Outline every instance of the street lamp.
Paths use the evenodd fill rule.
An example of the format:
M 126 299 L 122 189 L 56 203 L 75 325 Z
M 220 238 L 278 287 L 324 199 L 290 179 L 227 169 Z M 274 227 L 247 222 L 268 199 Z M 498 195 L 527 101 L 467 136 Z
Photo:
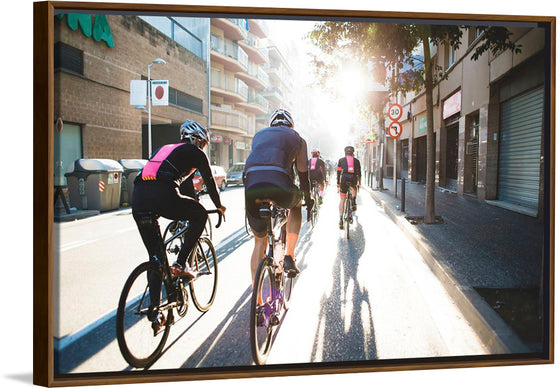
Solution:
M 151 67 L 155 64 L 167 64 L 164 60 L 160 58 L 155 58 L 151 63 L 147 65 L 148 79 L 148 158 L 151 157 L 152 151 L 152 147 L 151 124 L 151 105 L 152 100 L 151 95 L 151 82 L 150 71 Z

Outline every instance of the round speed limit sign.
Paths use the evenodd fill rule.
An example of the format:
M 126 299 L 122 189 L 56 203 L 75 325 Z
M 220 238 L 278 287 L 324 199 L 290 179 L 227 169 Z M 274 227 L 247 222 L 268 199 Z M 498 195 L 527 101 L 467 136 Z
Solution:
M 399 138 L 402 132 L 402 125 L 398 122 L 394 121 L 389 125 L 388 132 L 391 138 L 395 139 Z
M 390 106 L 388 112 L 388 117 L 393 121 L 398 121 L 401 117 L 403 113 L 403 109 L 400 105 L 395 103 Z

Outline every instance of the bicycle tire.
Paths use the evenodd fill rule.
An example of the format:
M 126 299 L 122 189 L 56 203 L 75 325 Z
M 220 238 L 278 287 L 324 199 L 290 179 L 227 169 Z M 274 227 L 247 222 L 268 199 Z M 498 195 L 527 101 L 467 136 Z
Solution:
M 218 272 L 218 263 L 215 249 L 210 239 L 206 237 L 201 237 L 198 241 L 195 247 L 195 252 L 190 256 L 189 262 L 191 269 L 197 273 L 197 277 L 190 282 L 189 286 L 193 302 L 196 308 L 201 312 L 206 312 L 210 308 L 214 301 L 217 292 Z
M 350 235 L 350 223 L 351 215 L 350 217 L 351 207 L 351 196 L 347 196 L 345 204 L 345 212 L 346 218 L 345 216 L 346 222 L 346 238 L 349 239 Z
M 163 330 L 154 336 L 150 321 L 146 318 L 149 305 L 149 290 L 147 281 L 149 272 L 162 272 L 153 262 L 144 262 L 134 269 L 125 283 L 119 301 L 116 318 L 116 331 L 119 348 L 125 360 L 133 367 L 144 368 L 154 363 L 160 355 L 167 340 L 173 320 L 172 310 L 167 310 L 167 321 Z M 166 300 L 166 289 L 163 283 L 160 300 Z M 143 353 L 135 349 L 146 346 L 147 352 Z
M 251 350 L 253 359 L 257 365 L 264 365 L 270 352 L 272 344 L 273 327 L 269 321 L 265 326 L 259 326 L 257 317 L 259 306 L 257 305 L 258 297 L 260 294 L 262 301 L 266 301 L 268 297 L 272 298 L 274 283 L 274 270 L 271 265 L 273 260 L 267 257 L 260 262 L 255 275 L 253 290 L 251 301 L 250 336 Z

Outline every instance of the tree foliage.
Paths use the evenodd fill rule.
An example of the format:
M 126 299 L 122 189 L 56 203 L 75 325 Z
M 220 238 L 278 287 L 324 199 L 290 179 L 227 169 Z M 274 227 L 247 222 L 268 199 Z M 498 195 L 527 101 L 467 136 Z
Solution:
M 427 123 L 426 140 L 427 145 L 426 172 L 426 192 L 424 222 L 435 223 L 435 204 L 434 200 L 435 180 L 435 160 L 433 118 L 433 87 L 442 79 L 447 77 L 446 70 L 432 63 L 431 46 L 448 45 L 452 50 L 457 50 L 462 42 L 463 33 L 468 26 L 447 24 L 436 25 L 430 24 L 406 24 L 327 21 L 316 25 L 308 38 L 320 49 L 323 56 L 316 55 L 314 60 L 320 82 L 324 85 L 328 84 L 328 79 L 334 70 L 340 66 L 342 59 L 354 61 L 363 65 L 370 65 L 374 78 L 386 85 L 392 93 L 424 90 Z M 487 51 L 495 55 L 507 49 L 520 53 L 520 47 L 510 40 L 511 33 L 506 27 L 492 26 L 478 27 L 482 33 L 471 57 L 474 61 Z

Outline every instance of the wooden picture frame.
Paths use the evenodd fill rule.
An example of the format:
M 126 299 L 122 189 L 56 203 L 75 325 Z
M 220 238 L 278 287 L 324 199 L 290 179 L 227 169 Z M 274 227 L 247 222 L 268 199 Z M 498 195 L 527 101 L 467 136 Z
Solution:
M 64 386 L 135 383 L 303 375 L 457 368 L 549 364 L 554 363 L 554 215 L 555 116 L 556 18 L 549 16 L 522 16 L 387 12 L 315 9 L 288 9 L 227 6 L 136 4 L 69 2 L 34 2 L 34 61 L 33 65 L 34 95 L 33 123 L 34 131 L 34 182 L 33 305 L 33 333 L 33 384 L 45 386 Z M 546 219 L 544 241 L 549 244 L 544 248 L 543 271 L 543 325 L 542 352 L 493 354 L 475 357 L 412 358 L 387 360 L 345 361 L 338 363 L 313 363 L 264 366 L 245 366 L 152 371 L 61 374 L 55 372 L 53 326 L 55 315 L 53 299 L 55 265 L 54 220 L 54 159 L 53 137 L 62 120 L 54 110 L 54 101 L 59 91 L 54 83 L 55 16 L 65 10 L 80 13 L 109 14 L 162 13 L 229 17 L 294 19 L 299 20 L 385 20 L 444 21 L 451 24 L 467 21 L 505 25 L 525 23 L 542 27 L 544 39 L 545 98 L 544 119 L 545 137 L 550 143 L 544 146 L 545 172 L 541 215 Z

